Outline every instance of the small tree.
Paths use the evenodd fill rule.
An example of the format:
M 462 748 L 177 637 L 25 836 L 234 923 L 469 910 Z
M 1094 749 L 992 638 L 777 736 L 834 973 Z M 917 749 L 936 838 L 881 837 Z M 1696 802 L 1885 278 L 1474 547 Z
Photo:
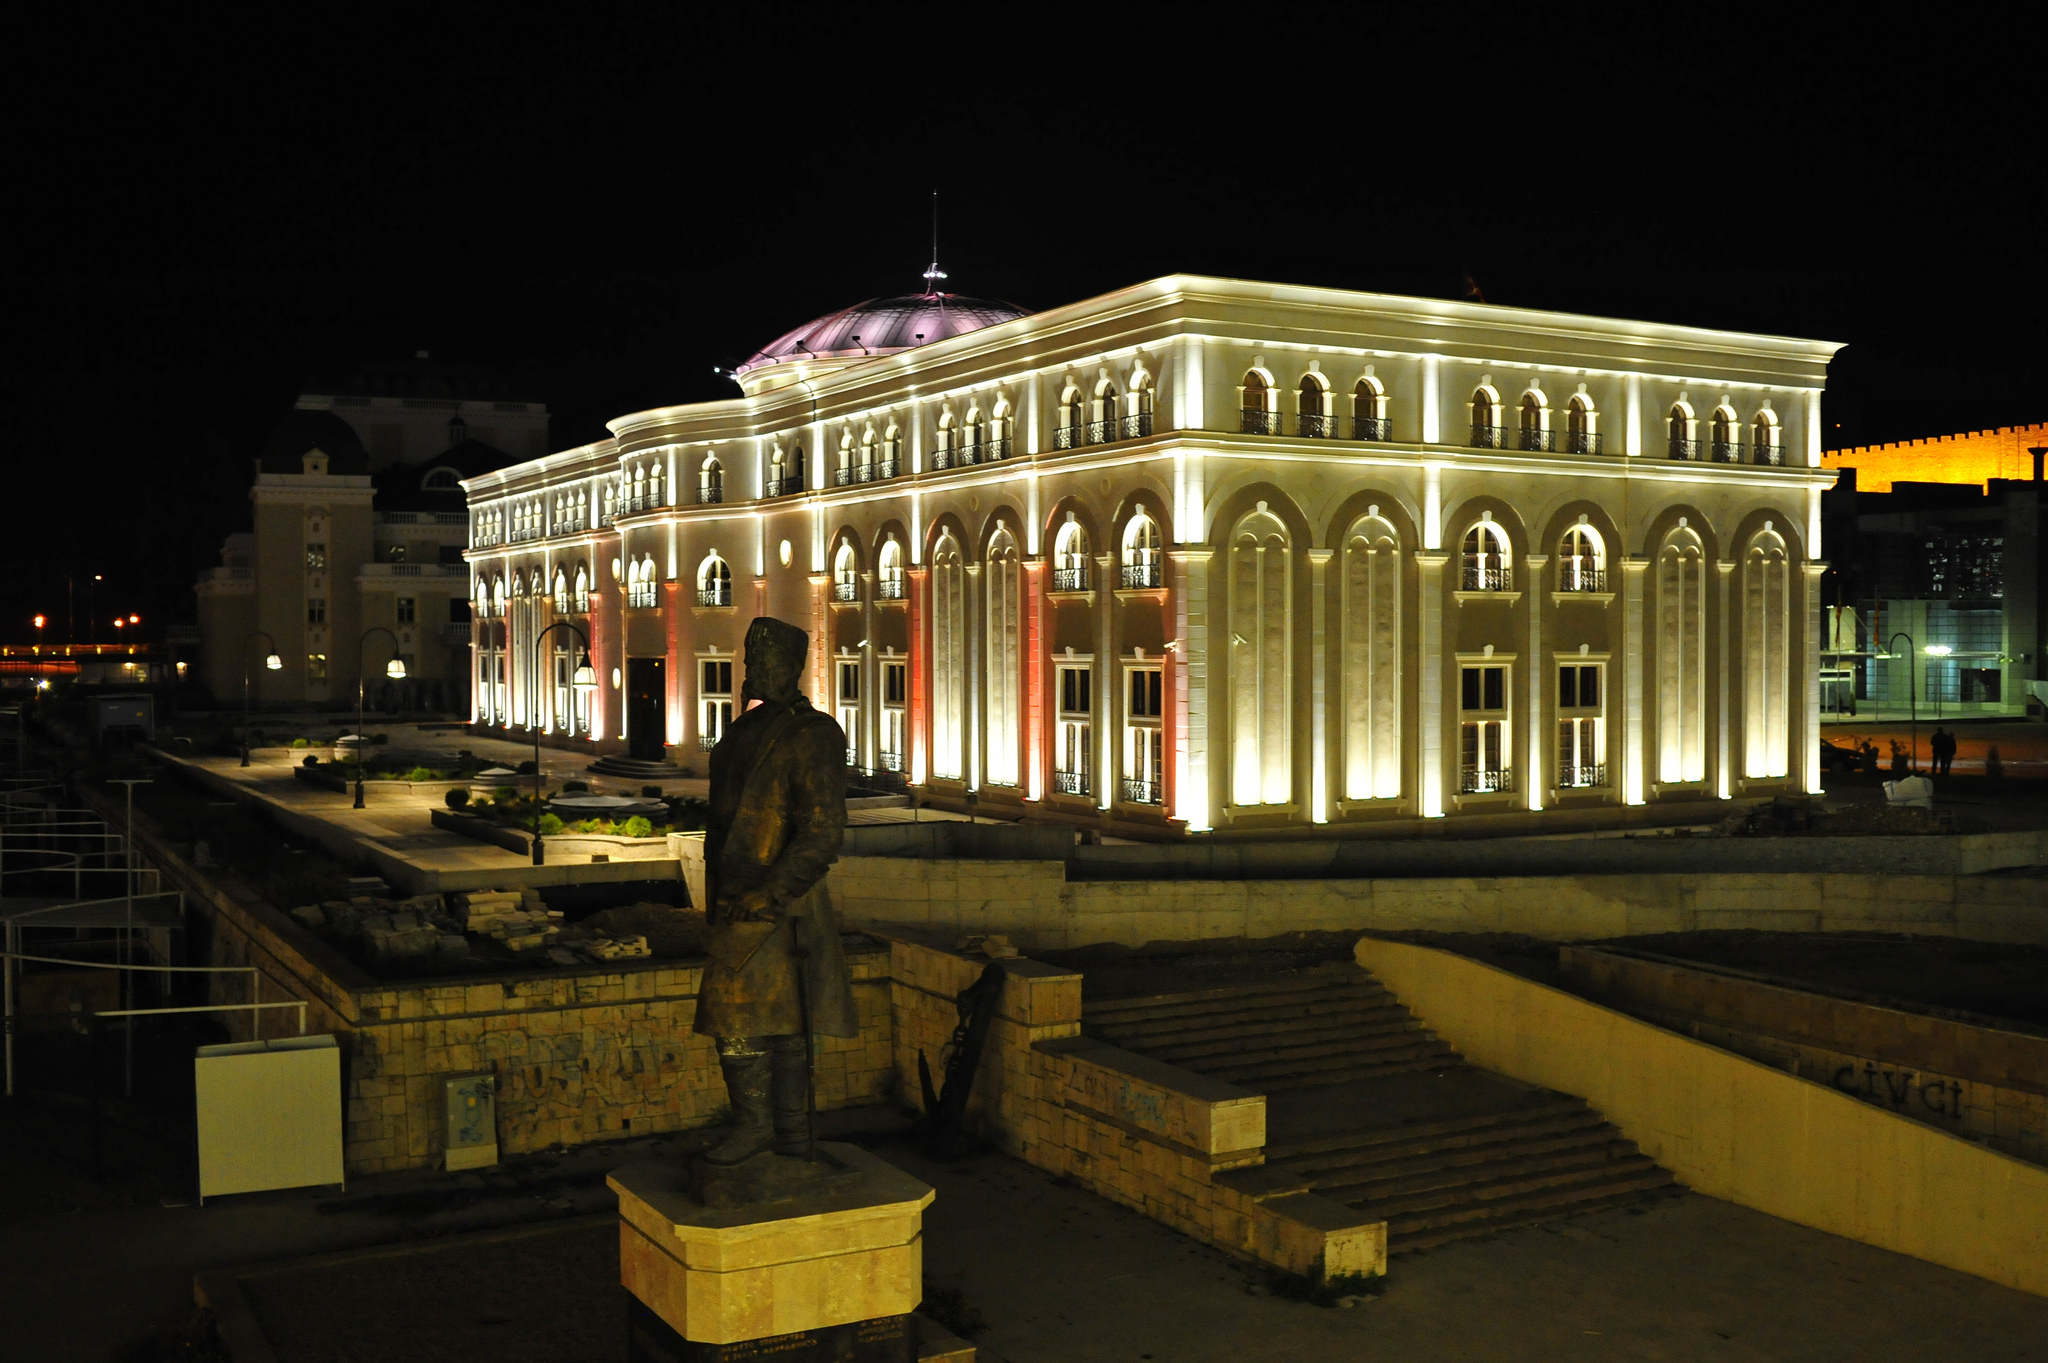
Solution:
M 467 806 L 470 800 L 470 793 L 468 789 L 457 787 L 448 791 L 445 797 L 447 805 L 452 809 L 461 809 Z
M 564 830 L 563 821 L 557 816 L 551 813 L 545 813 L 540 816 L 538 823 L 538 830 L 542 836 L 560 835 Z

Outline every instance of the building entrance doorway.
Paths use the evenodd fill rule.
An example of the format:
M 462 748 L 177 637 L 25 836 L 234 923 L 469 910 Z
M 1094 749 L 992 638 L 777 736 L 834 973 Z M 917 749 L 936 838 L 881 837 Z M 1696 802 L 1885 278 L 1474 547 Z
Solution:
M 655 763 L 664 759 L 666 738 L 665 705 L 665 660 L 660 658 L 631 658 L 627 665 L 627 728 L 630 758 Z

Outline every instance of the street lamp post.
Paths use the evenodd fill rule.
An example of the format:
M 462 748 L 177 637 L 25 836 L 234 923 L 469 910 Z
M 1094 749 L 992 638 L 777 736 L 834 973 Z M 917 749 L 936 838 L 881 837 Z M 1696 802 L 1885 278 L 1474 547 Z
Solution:
M 1909 679 L 1910 730 L 1912 747 L 1910 772 L 1917 773 L 1917 674 L 1912 660 L 1916 653 L 1915 642 L 1910 634 L 1904 631 L 1896 631 L 1886 642 L 1886 649 L 1889 653 L 1897 638 L 1904 637 L 1908 642 L 1907 658 Z
M 391 631 L 382 627 L 372 627 L 359 639 L 358 674 L 358 723 L 355 735 L 355 770 L 354 809 L 365 808 L 362 748 L 365 744 L 364 725 L 364 705 L 365 683 L 363 676 L 363 648 L 371 634 L 382 633 L 392 640 L 394 653 L 386 668 L 386 675 L 392 679 L 403 679 L 406 675 L 406 668 L 402 658 L 398 656 L 399 641 Z
M 534 636 L 532 659 L 533 686 L 528 703 L 528 721 L 533 734 L 534 748 L 534 797 L 531 863 L 536 866 L 544 865 L 544 845 L 540 829 L 542 807 L 541 728 L 537 714 L 541 692 L 541 643 L 554 630 L 565 630 L 576 636 L 582 646 L 582 652 L 572 676 L 571 686 L 574 690 L 586 693 L 596 688 L 596 680 L 589 653 L 589 640 L 582 630 L 567 620 L 548 625 Z
M 252 669 L 249 664 L 248 645 L 259 636 L 269 643 L 271 651 L 264 657 L 264 668 L 274 671 L 281 670 L 282 662 L 273 639 L 266 632 L 258 630 L 250 633 L 244 640 L 244 661 L 245 667 L 244 684 L 245 698 L 240 765 L 247 768 L 250 764 L 250 741 Z

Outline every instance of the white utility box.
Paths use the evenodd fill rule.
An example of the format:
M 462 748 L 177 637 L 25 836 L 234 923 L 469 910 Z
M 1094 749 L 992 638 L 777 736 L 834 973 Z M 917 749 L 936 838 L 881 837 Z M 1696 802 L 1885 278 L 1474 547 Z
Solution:
M 340 1053 L 334 1036 L 319 1035 L 199 1047 L 195 1059 L 200 1200 L 218 1195 L 344 1182 Z

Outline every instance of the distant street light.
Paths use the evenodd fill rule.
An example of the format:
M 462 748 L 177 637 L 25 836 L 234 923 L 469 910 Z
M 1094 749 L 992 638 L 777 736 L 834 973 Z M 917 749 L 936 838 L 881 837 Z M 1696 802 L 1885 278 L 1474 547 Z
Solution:
M 276 650 L 275 642 L 268 633 L 258 630 L 250 633 L 244 640 L 245 662 L 244 684 L 245 700 L 240 765 L 247 768 L 250 764 L 251 684 L 252 676 L 247 649 L 249 644 L 259 636 L 269 644 L 271 650 L 264 658 L 264 667 L 268 670 L 282 670 L 282 661 Z
M 364 633 L 359 641 L 358 670 L 358 724 L 356 728 L 354 749 L 355 771 L 354 809 L 365 808 L 364 793 L 362 748 L 365 744 L 364 723 L 364 703 L 365 683 L 363 677 L 363 648 L 370 636 L 381 632 L 391 639 L 395 655 L 386 666 L 386 676 L 401 680 L 406 674 L 405 664 L 397 654 L 399 640 L 391 631 L 382 627 L 373 627 Z

